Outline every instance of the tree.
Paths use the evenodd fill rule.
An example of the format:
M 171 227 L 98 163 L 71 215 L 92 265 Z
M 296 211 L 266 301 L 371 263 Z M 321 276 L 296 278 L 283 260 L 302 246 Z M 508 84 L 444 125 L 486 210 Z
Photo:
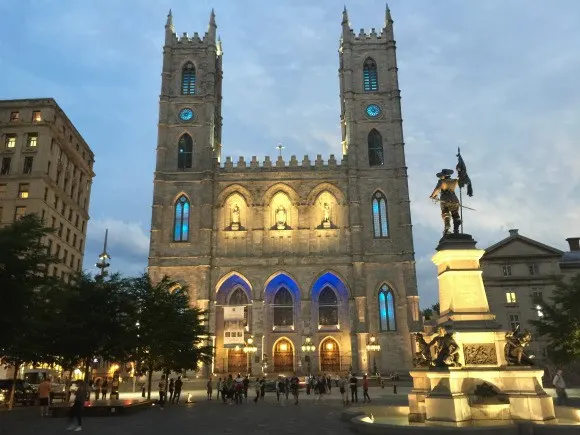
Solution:
M 549 359 L 557 364 L 566 364 L 580 360 L 580 273 L 568 281 L 558 280 L 550 301 L 534 300 L 533 302 L 541 316 L 538 320 L 532 320 L 531 322 L 539 335 L 548 338 L 549 342 L 547 347 Z
M 31 214 L 22 217 L 11 224 L 0 229 L 0 305 L 2 312 L 0 319 L 0 354 L 3 363 L 14 368 L 13 380 L 16 380 L 18 370 L 24 363 L 31 362 L 48 361 L 48 351 L 46 329 L 46 301 L 51 289 L 58 285 L 58 281 L 46 275 L 48 266 L 58 261 L 43 245 L 43 239 L 54 231 L 50 228 L 45 228 L 39 216 Z M 8 405 L 11 410 L 13 402 L 15 382 L 13 382 Z
M 440 314 L 440 306 L 439 302 L 438 302 L 434 304 L 429 308 L 427 308 L 421 311 L 422 316 L 426 319 L 424 320 L 430 320 L 434 315 L 439 316 Z
M 134 358 L 138 363 L 141 371 L 147 374 L 148 380 L 148 398 L 151 397 L 152 376 L 154 371 L 177 371 L 197 369 L 199 362 L 210 363 L 212 355 L 212 347 L 205 344 L 208 334 L 202 318 L 204 312 L 197 308 L 191 306 L 187 288 L 165 276 L 160 282 L 154 285 L 148 273 L 132 280 L 133 294 L 137 303 L 138 317 L 135 333 L 138 343 L 135 352 Z
M 71 370 L 78 364 L 82 364 L 86 382 L 90 374 L 90 368 L 95 357 L 110 360 L 127 361 L 135 345 L 133 332 L 136 315 L 136 305 L 130 292 L 129 280 L 115 274 L 106 280 L 93 278 L 90 274 L 81 273 L 71 279 L 68 285 L 65 285 L 54 299 L 54 321 L 51 328 L 56 339 L 54 349 L 55 357 L 64 368 Z

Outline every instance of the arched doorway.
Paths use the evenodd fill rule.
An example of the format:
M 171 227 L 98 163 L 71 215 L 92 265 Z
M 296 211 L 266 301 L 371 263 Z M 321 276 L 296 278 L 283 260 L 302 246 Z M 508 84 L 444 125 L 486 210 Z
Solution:
M 247 354 L 243 352 L 242 348 L 232 348 L 228 350 L 228 372 L 234 374 L 240 373 L 243 374 L 247 373 Z
M 321 372 L 333 372 L 335 373 L 340 371 L 340 351 L 338 343 L 332 337 L 328 337 L 323 340 L 320 346 L 320 366 Z
M 294 351 L 292 343 L 286 338 L 282 338 L 276 342 L 274 346 L 274 371 L 277 373 L 285 372 L 288 373 L 294 371 Z

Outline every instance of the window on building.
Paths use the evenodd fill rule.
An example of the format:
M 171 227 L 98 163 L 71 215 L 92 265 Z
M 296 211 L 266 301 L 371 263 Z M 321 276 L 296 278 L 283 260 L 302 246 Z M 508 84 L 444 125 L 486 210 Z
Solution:
M 79 224 L 79 215 L 77 214 L 75 218 L 75 226 L 78 230 Z
M 367 58 L 364 63 L 363 70 L 363 79 L 364 91 L 378 91 L 378 83 L 377 66 L 375 61 L 371 58 Z
M 50 239 L 48 239 L 47 242 L 47 252 L 48 254 L 52 254 L 52 247 L 53 241 Z
M 41 215 L 41 220 L 44 222 L 46 212 L 43 208 L 42 210 Z
M 57 244 L 56 247 L 55 255 L 59 260 L 60 258 L 60 254 L 61 248 L 60 244 Z
M 189 201 L 185 195 L 181 195 L 178 199 L 175 204 L 175 212 L 174 231 L 173 240 L 177 242 L 184 242 L 188 241 L 189 231 L 189 227 L 190 205 Z
M 72 215 L 73 213 L 72 208 L 73 207 L 69 208 L 68 215 L 68 220 L 72 222 Z
M 62 237 L 64 227 L 62 223 L 59 224 L 58 236 L 61 237 Z
M 178 169 L 184 170 L 192 167 L 193 147 L 193 140 L 189 134 L 183 134 L 179 140 L 178 145 Z
M 44 193 L 43 199 L 46 203 L 47 202 L 48 196 L 48 188 L 45 188 Z
M 228 304 L 234 306 L 244 306 L 244 326 L 248 326 L 248 298 L 244 290 L 238 287 L 234 290 L 229 299 Z
M 276 293 L 274 297 L 273 303 L 274 317 L 274 326 L 287 326 L 285 327 L 293 326 L 293 301 L 292 296 L 289 290 L 282 286 Z
M 56 218 L 54 217 L 52 217 L 51 222 L 51 228 L 56 228 Z
M 2 160 L 2 164 L 0 168 L 0 175 L 8 175 L 10 172 L 11 158 L 9 157 L 4 157 Z
M 376 129 L 372 129 L 368 135 L 368 150 L 369 166 L 382 166 L 384 163 L 384 159 L 382 138 L 380 134 Z
M 53 206 L 56 212 L 58 206 L 59 200 L 58 196 L 55 195 L 54 197 Z
M 510 290 L 506 292 L 506 302 L 509 303 L 516 303 L 517 301 L 515 292 L 511 289 Z
M 14 219 L 15 221 L 26 215 L 27 209 L 27 207 L 23 206 L 17 206 L 19 207 L 15 207 Z
M 46 174 L 49 175 L 50 178 L 51 168 L 51 164 L 50 160 L 47 164 L 47 169 Z
M 502 272 L 504 277 L 511 276 L 512 274 L 512 269 L 511 265 L 506 265 L 502 266 Z
M 69 267 L 72 268 L 73 268 L 75 258 L 73 254 L 71 253 L 69 264 Z
M 37 122 L 41 122 L 42 120 L 42 118 L 41 111 L 33 111 L 32 114 L 32 121 L 33 123 Z
M 373 195 L 372 204 L 373 223 L 374 237 L 377 238 L 383 238 L 388 237 L 388 225 L 387 204 L 386 199 L 383 193 L 378 191 Z
M 0 184 L 0 197 L 3 197 L 6 193 L 6 186 L 8 185 L 4 184 Z
M 81 270 L 80 258 L 77 258 L 76 270 L 79 271 Z
M 77 248 L 76 247 L 77 239 L 77 235 L 75 234 L 73 234 L 73 244 L 72 242 L 73 247 Z
M 20 115 L 19 111 L 12 111 L 10 115 L 10 121 L 12 122 L 19 121 L 20 117 Z
M 28 156 L 30 157 L 24 157 L 23 172 L 25 174 L 29 174 L 32 172 L 33 162 L 33 157 Z
M 5 146 L 8 148 L 14 148 L 16 145 L 16 134 L 6 134 L 5 139 Z
M 68 244 L 70 237 L 70 235 L 71 231 L 70 228 L 67 228 L 66 233 L 66 239 L 65 239 Z
M 319 305 L 319 325 L 326 326 L 333 326 L 339 324 L 338 307 L 338 299 L 336 294 L 334 290 L 328 286 L 326 286 L 321 291 L 318 299 Z
M 381 288 L 378 297 L 379 311 L 380 331 L 392 331 L 396 330 L 395 310 L 394 299 L 394 295 L 392 290 L 385 283 Z
M 530 264 L 529 266 L 528 264 L 528 269 L 529 275 L 534 276 L 534 275 L 538 275 L 539 269 L 537 264 Z
M 79 250 L 82 254 L 83 250 L 83 241 L 84 243 L 83 239 L 80 239 L 79 244 Z
M 66 266 L 68 255 L 68 251 L 69 250 L 65 249 L 63 251 L 63 262 Z
M 518 330 L 520 326 L 520 322 L 519 315 L 517 314 L 512 313 L 508 314 L 508 317 L 510 328 L 513 331 Z
M 539 303 L 543 302 L 543 292 L 540 290 L 536 288 L 532 288 L 532 298 L 534 303 Z
M 36 133 L 28 133 L 27 138 L 27 146 L 32 147 L 36 147 L 38 143 L 38 134 Z
M 182 72 L 181 91 L 182 95 L 194 95 L 196 92 L 196 71 L 195 67 L 192 62 L 187 62 L 183 68 Z
M 18 198 L 23 199 L 27 199 L 29 196 L 29 190 L 30 186 L 29 183 L 20 183 L 18 189 Z

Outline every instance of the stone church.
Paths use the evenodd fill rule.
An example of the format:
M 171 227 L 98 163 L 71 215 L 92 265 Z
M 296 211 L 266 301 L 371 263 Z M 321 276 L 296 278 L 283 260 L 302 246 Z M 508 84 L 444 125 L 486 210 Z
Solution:
M 188 286 L 193 303 L 206 311 L 211 344 L 215 347 L 214 361 L 205 373 L 313 373 L 401 371 L 411 367 L 412 340 L 410 334 L 419 324 L 419 313 L 407 172 L 404 147 L 393 24 L 388 8 L 382 30 L 356 33 L 350 27 L 346 8 L 343 13 L 339 53 L 340 127 L 342 134 L 342 156 L 290 158 L 287 162 L 280 156 L 263 160 L 223 157 L 229 145 L 222 143 L 222 51 L 213 10 L 206 34 L 176 36 L 170 11 L 166 22 L 153 201 L 149 272 L 155 281 L 166 274 Z M 380 349 L 366 347 L 371 343 L 380 345 Z

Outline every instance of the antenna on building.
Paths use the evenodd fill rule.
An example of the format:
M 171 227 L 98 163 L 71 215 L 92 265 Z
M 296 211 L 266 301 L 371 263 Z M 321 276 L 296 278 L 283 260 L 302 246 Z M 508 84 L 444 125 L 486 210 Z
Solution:
M 106 229 L 105 235 L 103 252 L 99 256 L 99 262 L 95 266 L 100 269 L 100 273 L 98 274 L 96 278 L 104 279 L 104 278 L 108 273 L 106 269 L 111 265 L 108 261 L 111 257 L 107 252 L 108 229 Z
M 282 151 L 285 147 L 280 143 L 275 147 L 277 148 L 279 152 L 279 156 L 281 157 L 282 155 Z

